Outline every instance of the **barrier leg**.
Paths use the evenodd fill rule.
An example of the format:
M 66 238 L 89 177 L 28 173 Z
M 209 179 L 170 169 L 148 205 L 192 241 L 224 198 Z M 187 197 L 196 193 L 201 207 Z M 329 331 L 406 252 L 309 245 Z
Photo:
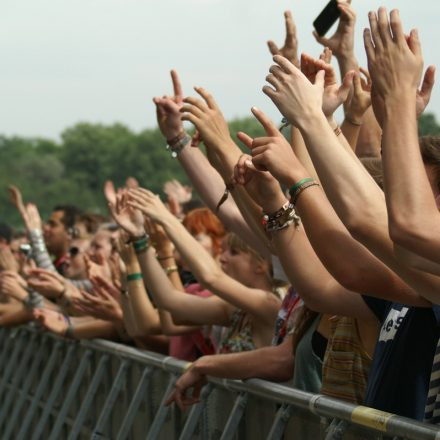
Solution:
M 126 373 L 128 366 L 128 361 L 122 361 L 116 376 L 113 382 L 111 389 L 103 407 L 97 423 L 96 424 L 93 430 L 93 436 L 102 436 L 109 416 L 113 408 L 115 402 L 125 382 L 126 378 Z
M 52 409 L 56 399 L 60 392 L 62 388 L 64 381 L 69 369 L 75 348 L 74 344 L 70 344 L 63 362 L 59 370 L 58 374 L 56 378 L 50 394 L 45 404 L 43 412 L 32 436 L 32 440 L 38 440 L 43 431 L 44 427 Z
M 134 395 L 125 416 L 120 429 L 116 438 L 116 440 L 125 440 L 129 433 L 131 427 L 140 405 L 143 400 L 148 392 L 151 377 L 152 367 L 146 367 L 143 371 L 139 382 Z
M 0 428 L 6 420 L 9 410 L 9 408 L 12 403 L 17 397 L 17 393 L 19 386 L 22 382 L 26 374 L 27 370 L 29 366 L 28 363 L 31 357 L 36 351 L 37 346 L 36 341 L 36 334 L 33 334 L 27 347 L 19 363 L 18 368 L 14 373 L 13 380 L 5 399 L 0 412 Z
M 238 428 L 239 423 L 242 417 L 247 404 L 248 398 L 247 393 L 241 392 L 236 399 L 222 434 L 220 440 L 227 440 L 231 439 L 236 432 Z
M 282 439 L 286 425 L 289 420 L 292 413 L 293 408 L 289 405 L 283 404 L 278 410 L 271 428 L 267 438 L 267 440 L 277 440 Z
M 167 398 L 172 391 L 174 387 L 175 382 L 177 378 L 175 375 L 172 375 L 170 379 L 166 390 L 164 394 L 158 410 L 154 418 L 154 420 L 147 435 L 146 440 L 155 440 L 159 438 L 159 434 L 163 424 L 167 416 L 170 408 L 165 406 L 165 402 Z
M 62 345 L 62 341 L 57 341 L 54 345 L 51 355 L 47 364 L 45 368 L 39 384 L 34 395 L 33 394 L 31 406 L 27 412 L 18 435 L 17 440 L 24 440 L 28 439 L 27 432 L 36 411 L 39 403 L 44 391 L 48 389 L 53 370 L 56 364 L 58 353 Z
M 192 407 L 190 413 L 186 422 L 179 438 L 179 440 L 190 440 L 192 437 L 195 429 L 199 421 L 201 415 L 204 409 L 205 403 L 206 405 L 206 400 L 213 388 L 212 384 L 207 384 L 203 389 L 201 397 L 201 401 Z
M 24 405 L 33 381 L 38 377 L 38 369 L 43 359 L 44 351 L 41 347 L 37 352 L 37 354 L 33 361 L 25 382 L 20 392 L 19 397 L 13 408 L 11 417 L 7 420 L 7 424 L 6 431 L 4 434 L 4 438 L 10 438 L 12 432 L 15 427 L 19 424 L 18 419 L 23 406 Z M 42 343 L 46 342 L 44 339 Z
M 80 364 L 72 382 L 60 411 L 56 419 L 50 435 L 49 440 L 59 440 L 61 437 L 60 433 L 72 403 L 77 397 L 77 392 L 84 376 L 89 365 L 92 354 L 91 350 L 87 350 L 84 354 L 81 360 Z
M 105 373 L 105 369 L 107 365 L 109 359 L 109 355 L 103 355 L 100 360 L 83 402 L 80 410 L 78 414 L 68 438 L 70 440 L 75 440 L 78 436 L 82 427 L 85 418 L 88 412 L 89 408 L 92 403 L 97 390 L 100 384 Z

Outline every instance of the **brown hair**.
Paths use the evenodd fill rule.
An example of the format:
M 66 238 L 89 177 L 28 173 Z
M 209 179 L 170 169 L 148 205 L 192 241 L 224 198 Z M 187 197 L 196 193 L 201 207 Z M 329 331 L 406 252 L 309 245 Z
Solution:
M 370 156 L 372 157 L 363 157 L 359 159 L 368 172 L 379 186 L 383 190 L 383 175 L 382 160 L 380 157 L 376 157 Z
M 437 186 L 440 191 L 440 136 L 424 136 L 419 138 L 420 149 L 423 161 L 425 165 L 433 166 L 437 182 Z
M 193 209 L 186 215 L 182 223 L 193 236 L 202 233 L 206 233 L 211 237 L 213 244 L 213 248 L 216 255 L 221 254 L 221 242 L 225 234 L 225 230 L 221 222 L 216 215 L 215 215 L 206 207 Z

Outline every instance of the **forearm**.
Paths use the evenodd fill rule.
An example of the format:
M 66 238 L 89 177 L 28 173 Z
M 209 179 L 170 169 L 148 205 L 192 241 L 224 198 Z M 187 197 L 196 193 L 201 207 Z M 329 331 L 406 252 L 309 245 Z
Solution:
M 341 128 L 342 132 L 348 143 L 352 149 L 352 150 L 356 152 L 356 148 L 359 135 L 361 126 L 353 123 L 352 121 L 345 118 L 341 126 Z
M 209 279 L 220 272 L 218 265 L 211 255 L 207 252 L 176 218 L 170 215 L 165 219 L 163 219 L 162 225 L 171 241 L 173 242 L 180 255 L 191 270 L 196 279 L 203 284 L 209 284 Z
M 388 100 L 383 126 L 383 148 L 384 186 L 388 209 L 390 234 L 394 242 L 426 258 L 439 262 L 440 239 L 436 239 L 440 233 L 440 216 L 422 158 L 419 145 L 417 122 L 415 108 L 415 97 L 403 93 L 399 98 Z
M 118 335 L 115 324 L 109 321 L 95 319 L 87 322 L 79 322 L 73 324 L 72 329 L 71 336 L 76 339 L 92 339 L 97 338 L 112 339 L 116 339 Z
M 353 51 L 352 51 L 347 52 L 347 53 L 336 56 L 341 76 L 342 79 L 348 72 L 352 70 L 356 70 L 356 72 L 359 68 L 358 62 L 355 56 Z
M 309 153 L 304 142 L 304 140 L 298 128 L 291 126 L 291 143 L 292 149 L 299 160 L 307 172 L 307 174 L 319 183 L 319 178 L 317 174 Z
M 294 361 L 292 353 L 291 340 L 289 336 L 281 346 L 271 346 L 245 352 L 204 356 L 195 361 L 192 366 L 199 374 L 231 379 L 240 379 L 259 378 L 277 382 L 288 381 L 293 375 Z
M 55 272 L 56 272 L 55 266 L 53 264 L 45 244 L 42 232 L 40 229 L 34 229 L 29 231 L 29 238 L 31 243 L 32 249 L 32 256 L 38 267 Z
M 130 306 L 129 311 L 131 312 L 134 319 L 134 330 L 137 335 L 156 334 L 161 332 L 160 322 L 157 309 L 153 305 L 150 300 L 146 291 L 143 279 L 129 280 L 126 287 L 127 294 L 123 301 Z M 127 265 L 127 275 L 137 274 L 141 272 L 141 270 L 138 262 L 134 261 Z

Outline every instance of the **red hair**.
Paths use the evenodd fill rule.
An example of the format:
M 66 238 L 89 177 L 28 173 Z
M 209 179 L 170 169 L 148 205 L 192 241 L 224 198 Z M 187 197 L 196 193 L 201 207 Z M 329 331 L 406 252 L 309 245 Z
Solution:
M 221 244 L 222 240 L 225 235 L 225 230 L 223 225 L 216 215 L 211 212 L 208 208 L 203 207 L 194 209 L 187 213 L 182 223 L 193 236 L 201 233 L 205 233 L 211 237 L 213 244 L 213 248 L 215 255 L 221 254 Z

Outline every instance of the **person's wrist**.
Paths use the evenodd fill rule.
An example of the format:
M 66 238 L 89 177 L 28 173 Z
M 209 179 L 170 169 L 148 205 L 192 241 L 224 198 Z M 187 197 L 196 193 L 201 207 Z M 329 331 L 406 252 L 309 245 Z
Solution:
M 268 199 L 264 201 L 262 208 L 264 213 L 268 213 L 269 214 L 277 211 L 282 206 L 287 202 L 287 198 L 280 191 L 280 193 L 271 198 L 268 198 Z
M 416 119 L 416 92 L 410 93 L 403 91 L 401 95 L 397 94 L 391 95 L 384 99 L 384 107 L 383 118 L 384 120 L 392 118 L 402 118 L 403 115 L 412 114 Z
M 320 123 L 324 120 L 329 120 L 323 112 L 321 108 L 314 108 L 307 112 L 301 117 L 294 120 L 288 119 L 291 124 L 296 126 L 300 130 L 302 134 L 310 129 L 315 123 Z

